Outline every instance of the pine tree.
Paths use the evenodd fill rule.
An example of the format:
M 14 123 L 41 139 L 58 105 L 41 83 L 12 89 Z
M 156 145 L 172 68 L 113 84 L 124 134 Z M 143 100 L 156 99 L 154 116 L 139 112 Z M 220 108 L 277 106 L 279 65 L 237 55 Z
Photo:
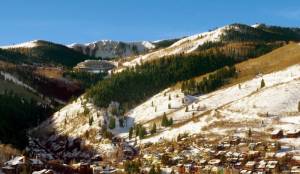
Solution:
M 153 165 L 150 170 L 149 173 L 150 174 L 156 174 L 156 171 L 154 165 Z
M 168 126 L 169 126 L 173 125 L 173 121 L 172 117 L 171 117 L 168 122 Z
M 168 107 L 168 109 L 171 109 L 171 104 L 169 102 Z
M 300 112 L 300 100 L 298 103 L 298 112 Z
M 156 123 L 153 123 L 152 127 L 150 132 L 152 135 L 156 133 L 157 129 L 156 131 L 157 127 L 156 129 Z
M 141 126 L 142 125 L 137 124 L 136 126 L 135 124 L 135 136 L 138 137 Z
M 168 119 L 166 115 L 166 113 L 164 113 L 163 116 L 161 124 L 162 126 L 167 127 L 168 125 Z
M 84 107 L 84 115 L 87 116 L 90 112 L 90 111 L 86 106 L 85 104 Z
M 119 118 L 119 125 L 120 127 L 124 127 L 124 119 L 123 118 Z
M 116 121 L 114 117 L 111 117 L 109 121 L 109 127 L 110 129 L 114 129 L 116 125 L 115 121 L 116 123 Z
M 252 132 L 251 128 L 249 128 L 248 133 L 248 137 L 251 137 L 252 136 Z
M 130 127 L 129 132 L 129 140 L 133 139 L 132 138 L 133 132 L 133 127 Z
M 261 81 L 261 88 L 265 87 L 265 82 L 263 78 Z
M 186 112 L 190 111 L 189 110 L 187 105 L 185 111 Z
M 146 129 L 143 127 L 141 127 L 139 131 L 139 139 L 144 139 L 144 138 L 146 134 Z
M 157 167 L 156 174 L 161 174 L 162 172 L 162 171 L 159 165 Z
M 91 126 L 92 125 L 94 121 L 93 116 L 92 116 L 90 117 L 89 118 L 89 125 Z
M 171 94 L 169 94 L 169 102 L 171 99 Z

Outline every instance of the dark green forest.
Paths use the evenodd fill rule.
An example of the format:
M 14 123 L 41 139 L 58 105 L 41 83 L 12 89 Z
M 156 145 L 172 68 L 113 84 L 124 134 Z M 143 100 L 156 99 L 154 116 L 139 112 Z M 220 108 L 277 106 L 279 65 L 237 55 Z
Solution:
M 26 131 L 44 120 L 51 113 L 51 109 L 44 105 L 38 103 L 34 100 L 28 100 L 16 95 L 12 92 L 7 91 L 0 95 L 0 135 L 0 139 L 1 143 L 14 145 L 14 146 L 23 149 L 27 144 Z
M 64 78 L 65 77 L 72 80 L 76 80 L 80 82 L 82 85 L 85 90 L 93 85 L 95 85 L 98 81 L 103 80 L 106 75 L 107 77 L 107 73 L 98 73 L 80 72 L 68 71 L 63 74 Z
M 189 79 L 193 77 L 207 73 L 228 65 L 232 65 L 236 62 L 233 58 L 225 56 L 220 52 L 218 53 L 211 54 L 181 55 L 167 57 L 150 62 L 147 62 L 134 68 L 128 69 L 120 73 L 112 75 L 112 77 L 99 82 L 88 91 L 87 95 L 92 98 L 95 104 L 101 107 L 107 107 L 111 101 L 119 101 L 125 110 L 143 101 L 149 97 L 170 86 L 176 83 L 176 82 Z
M 229 67 L 227 66 L 217 70 L 216 72 L 209 74 L 209 76 L 207 77 L 203 77 L 203 79 L 199 82 L 198 82 L 194 79 L 189 80 L 182 82 L 181 90 L 182 90 L 185 95 L 196 95 L 208 93 L 217 89 L 223 85 L 229 80 L 227 79 L 234 77 L 236 74 L 236 70 L 234 66 Z

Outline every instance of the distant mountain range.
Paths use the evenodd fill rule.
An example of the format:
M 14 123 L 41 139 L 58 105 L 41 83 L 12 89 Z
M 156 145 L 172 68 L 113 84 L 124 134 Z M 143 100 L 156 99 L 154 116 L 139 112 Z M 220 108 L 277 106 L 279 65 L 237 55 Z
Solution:
M 86 55 L 93 56 L 93 57 L 109 59 L 114 58 L 121 58 L 143 54 L 159 49 L 167 47 L 171 45 L 177 41 L 181 39 L 171 39 L 155 41 L 154 42 L 150 41 L 131 42 L 127 42 L 108 40 L 104 40 L 98 41 L 91 43 L 81 44 L 75 43 L 67 46 Z

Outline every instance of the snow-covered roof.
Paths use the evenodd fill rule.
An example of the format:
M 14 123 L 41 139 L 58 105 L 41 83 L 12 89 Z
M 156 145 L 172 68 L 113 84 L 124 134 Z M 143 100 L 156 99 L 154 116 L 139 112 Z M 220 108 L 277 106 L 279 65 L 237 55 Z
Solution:
M 12 166 L 19 165 L 20 164 L 24 164 L 24 157 L 22 156 L 18 156 L 14 158 L 9 161 L 5 162 L 5 165 Z

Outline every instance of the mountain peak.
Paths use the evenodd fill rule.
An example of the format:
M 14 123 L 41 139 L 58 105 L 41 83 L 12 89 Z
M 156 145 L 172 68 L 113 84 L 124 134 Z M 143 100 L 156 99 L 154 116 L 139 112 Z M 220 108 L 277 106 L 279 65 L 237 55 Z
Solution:
M 40 40 L 34 40 L 26 42 L 25 42 L 18 44 L 14 44 L 5 46 L 1 46 L 0 48 L 4 49 L 17 48 L 32 48 L 38 46 L 38 42 L 42 41 Z

